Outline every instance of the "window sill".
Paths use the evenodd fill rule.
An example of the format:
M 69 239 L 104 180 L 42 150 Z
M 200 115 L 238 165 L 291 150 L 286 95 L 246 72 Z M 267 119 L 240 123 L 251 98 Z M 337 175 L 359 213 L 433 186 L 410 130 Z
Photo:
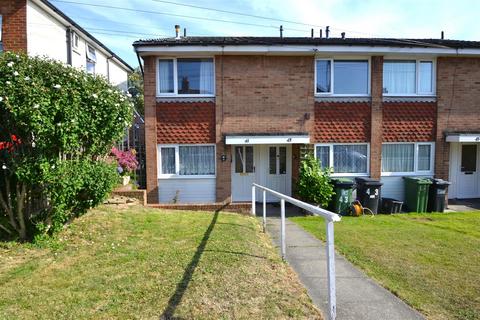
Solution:
M 333 173 L 332 172 L 331 177 L 335 178 L 336 177 L 369 177 L 369 173 Z
M 215 94 L 157 94 L 156 98 L 214 98 L 215 96 Z
M 381 175 L 383 177 L 395 177 L 414 176 L 432 176 L 435 174 L 432 172 L 382 172 Z
M 216 175 L 158 175 L 158 180 L 180 179 L 215 179 L 216 177 Z
M 336 97 L 344 98 L 353 97 L 358 97 L 367 98 L 372 96 L 369 94 L 342 94 L 324 93 L 315 93 L 314 96 L 317 97 L 335 98 Z

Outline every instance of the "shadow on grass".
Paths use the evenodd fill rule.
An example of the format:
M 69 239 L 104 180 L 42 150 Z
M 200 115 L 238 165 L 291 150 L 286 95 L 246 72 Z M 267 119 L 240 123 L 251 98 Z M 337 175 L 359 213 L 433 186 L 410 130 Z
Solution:
M 266 259 L 266 257 L 262 256 L 249 254 L 247 253 L 234 251 L 216 250 L 205 250 L 205 252 L 220 253 L 228 254 L 239 255 L 247 256 L 262 259 Z
M 185 270 L 182 278 L 176 287 L 175 293 L 169 299 L 167 307 L 163 313 L 160 317 L 160 319 L 164 320 L 173 319 L 181 319 L 179 318 L 174 318 L 174 314 L 176 309 L 180 303 L 191 280 L 194 272 L 197 266 L 204 251 L 211 234 L 218 219 L 218 215 L 222 208 L 216 210 L 210 224 L 205 232 L 203 237 L 192 259 L 188 265 Z

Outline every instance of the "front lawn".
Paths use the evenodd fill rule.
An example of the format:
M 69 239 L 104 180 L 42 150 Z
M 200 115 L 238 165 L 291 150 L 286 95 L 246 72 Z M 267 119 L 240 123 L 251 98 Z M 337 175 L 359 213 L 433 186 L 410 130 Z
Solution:
M 366 216 L 358 218 L 352 217 L 342 217 L 342 221 L 335 224 L 335 248 L 353 263 L 361 268 L 385 287 L 431 319 L 480 319 L 480 212 L 463 213 L 378 215 L 374 217 Z M 319 238 L 324 239 L 325 224 L 322 218 L 312 217 L 300 217 L 291 219 Z
M 37 245 L 0 242 L 0 319 L 140 319 L 243 318 L 248 319 L 271 318 L 321 318 L 318 310 L 314 308 L 306 292 L 289 266 L 283 263 L 267 237 L 263 234 L 256 218 L 227 213 L 172 212 L 136 207 L 125 209 L 115 209 L 111 207 L 101 207 L 76 220 L 54 240 Z

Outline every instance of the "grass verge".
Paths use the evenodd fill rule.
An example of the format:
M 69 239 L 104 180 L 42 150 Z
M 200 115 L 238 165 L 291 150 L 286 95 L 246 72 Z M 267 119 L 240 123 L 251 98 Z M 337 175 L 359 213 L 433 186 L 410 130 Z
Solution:
M 304 289 L 289 266 L 282 262 L 269 240 L 261 231 L 258 221 L 254 218 L 235 214 L 162 211 L 140 207 L 117 209 L 110 207 L 101 207 L 78 219 L 55 239 L 38 245 L 0 242 L 0 318 L 7 319 L 92 319 L 139 319 L 198 318 L 202 319 L 235 318 L 320 318 L 319 312 L 312 304 Z
M 358 218 L 352 217 L 342 217 L 342 221 L 335 224 L 335 248 L 350 261 L 361 268 L 370 276 L 415 308 L 431 319 L 480 319 L 480 212 L 463 213 L 414 214 L 378 215 L 372 218 L 367 216 Z M 325 239 L 323 218 L 313 217 L 296 217 L 291 219 L 318 238 Z

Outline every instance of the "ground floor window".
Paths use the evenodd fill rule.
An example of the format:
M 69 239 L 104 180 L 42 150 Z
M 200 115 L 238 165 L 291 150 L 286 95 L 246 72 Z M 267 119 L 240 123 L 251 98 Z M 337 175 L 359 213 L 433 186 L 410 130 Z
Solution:
M 369 145 L 365 143 L 357 143 L 355 144 L 317 144 L 315 147 L 315 155 L 323 169 L 329 167 L 333 168 L 334 174 L 347 175 L 355 175 L 368 174 L 369 162 Z
M 434 143 L 386 143 L 382 145 L 382 174 L 410 174 L 414 173 L 423 174 L 431 174 L 433 170 L 434 151 L 433 153 Z
M 159 165 L 159 176 L 165 177 L 172 176 L 215 176 L 215 145 L 158 145 Z

